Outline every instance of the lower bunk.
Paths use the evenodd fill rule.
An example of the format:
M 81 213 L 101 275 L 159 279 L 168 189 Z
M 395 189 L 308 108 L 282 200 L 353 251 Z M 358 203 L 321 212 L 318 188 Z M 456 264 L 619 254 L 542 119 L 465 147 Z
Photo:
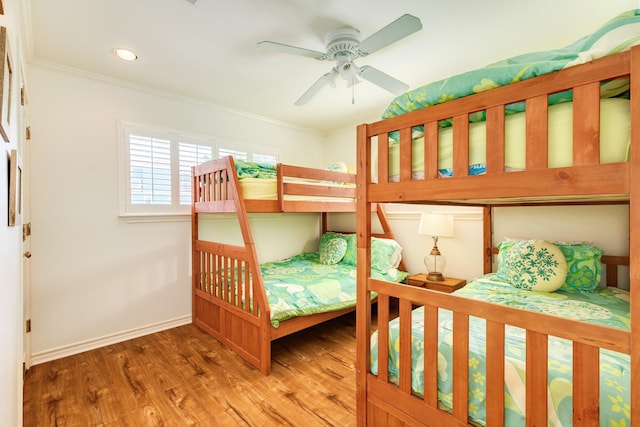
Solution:
M 248 362 L 266 374 L 270 372 L 271 352 L 271 341 L 354 311 L 356 302 L 355 235 L 332 232 L 326 232 L 321 238 L 318 252 L 306 252 L 282 260 L 260 264 L 258 274 L 251 271 L 251 266 L 238 258 L 234 259 L 231 248 L 227 246 L 228 256 L 223 255 L 220 244 L 198 241 L 196 247 L 198 269 L 194 292 L 194 323 L 230 347 Z M 381 280 L 396 282 L 403 281 L 408 273 L 399 270 L 401 247 L 392 239 L 373 237 L 372 243 L 378 264 L 371 271 L 372 276 Z M 266 304 L 259 303 L 262 297 L 266 300 Z
M 358 354 L 368 355 L 358 361 L 358 419 L 359 425 L 508 426 L 542 425 L 555 426 L 589 425 L 630 426 L 630 323 L 629 292 L 613 287 L 576 288 L 565 284 L 555 292 L 543 292 L 517 288 L 506 280 L 500 258 L 498 270 L 472 281 L 451 295 L 400 284 L 393 284 L 369 278 L 368 289 L 378 295 L 376 331 L 364 318 L 358 318 L 358 327 L 368 324 L 369 329 L 359 329 Z M 577 261 L 582 271 L 571 284 L 579 287 L 598 278 L 600 257 L 597 253 L 597 261 L 591 260 L 594 269 L 586 271 L 584 260 Z M 607 264 L 607 285 L 615 285 L 618 264 L 628 264 L 628 257 L 603 257 L 602 262 Z M 358 316 L 372 315 L 371 305 L 366 304 Z

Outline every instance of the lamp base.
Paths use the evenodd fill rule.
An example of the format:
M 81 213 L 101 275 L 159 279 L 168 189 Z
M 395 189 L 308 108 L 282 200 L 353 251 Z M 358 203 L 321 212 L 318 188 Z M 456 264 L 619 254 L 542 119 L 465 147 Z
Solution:
M 427 277 L 427 280 L 434 281 L 444 281 L 445 279 L 442 273 L 438 272 L 429 272 L 426 277 Z

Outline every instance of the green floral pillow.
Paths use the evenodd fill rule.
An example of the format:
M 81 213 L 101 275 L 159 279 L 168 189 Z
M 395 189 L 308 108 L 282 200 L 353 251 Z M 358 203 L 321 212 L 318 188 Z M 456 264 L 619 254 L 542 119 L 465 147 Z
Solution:
M 371 241 L 371 268 L 381 272 L 385 272 L 396 267 L 394 265 L 394 254 L 396 249 L 394 245 L 384 240 L 373 237 Z
M 600 284 L 602 269 L 601 258 L 603 250 L 597 247 L 583 243 L 564 243 L 556 242 L 555 244 L 560 248 L 563 253 L 567 263 L 567 275 L 565 283 L 562 288 L 564 290 L 569 290 L 581 292 L 593 292 Z
M 521 240 L 523 241 L 508 242 L 509 247 L 507 248 L 499 242 L 498 247 L 502 255 L 499 260 L 497 276 L 517 288 L 543 292 L 552 292 L 558 289 L 564 284 L 567 274 L 567 263 L 562 251 L 555 244 L 542 240 Z
M 345 254 L 347 247 L 347 243 L 344 239 L 340 238 L 334 238 L 327 241 L 324 245 L 320 246 L 319 253 L 319 259 L 321 263 L 330 265 L 339 263 L 343 258 Z
M 319 248 L 318 252 L 320 252 L 321 248 L 325 245 L 331 240 L 335 238 L 339 238 L 345 240 L 346 242 L 347 236 L 347 235 L 340 233 L 329 231 L 325 233 L 324 233 L 320 239 Z
M 397 268 L 400 262 L 402 247 L 393 239 L 371 237 L 371 267 L 379 271 L 384 272 L 391 268 Z M 356 252 L 357 238 L 355 234 L 344 235 L 347 241 L 347 251 L 341 263 L 356 266 L 357 253 Z
M 357 238 L 355 234 L 346 234 L 345 238 L 347 242 L 347 249 L 344 257 L 342 263 L 350 265 L 356 266 L 357 252 L 356 253 L 357 245 Z

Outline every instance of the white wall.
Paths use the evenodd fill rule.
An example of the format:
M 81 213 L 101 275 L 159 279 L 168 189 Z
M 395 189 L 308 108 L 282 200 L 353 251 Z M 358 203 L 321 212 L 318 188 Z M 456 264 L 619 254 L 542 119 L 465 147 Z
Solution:
M 438 247 L 446 258 L 446 264 L 444 272 L 446 276 L 469 280 L 482 274 L 483 270 L 483 255 L 482 212 L 480 208 L 470 207 L 396 204 L 386 206 L 386 216 L 395 238 L 403 249 L 403 259 L 408 272 L 412 274 L 426 272 L 424 258 L 433 246 L 433 241 L 430 237 L 417 234 L 421 212 L 433 212 L 450 214 L 454 216 L 454 238 L 441 238 L 438 242 Z M 355 214 L 340 214 L 331 216 L 329 223 L 330 229 L 338 231 L 347 231 L 355 229 Z M 372 232 L 381 232 L 382 230 L 377 221 L 376 215 L 372 213 Z
M 32 187 L 33 232 L 32 245 L 32 361 L 37 363 L 133 336 L 191 321 L 190 270 L 190 216 L 177 221 L 130 223 L 118 217 L 119 193 L 117 121 L 121 120 L 254 144 L 266 144 L 279 150 L 283 162 L 314 166 L 322 156 L 323 137 L 315 133 L 193 102 L 47 66 L 34 64 L 29 67 L 33 178 Z M 272 243 L 277 247 L 287 244 L 281 239 Z
M 494 209 L 494 242 L 509 238 L 530 238 L 569 242 L 588 242 L 602 249 L 606 255 L 629 256 L 629 205 L 596 205 L 594 206 L 553 206 L 507 207 Z M 629 280 L 628 269 L 620 270 L 620 286 L 628 289 Z

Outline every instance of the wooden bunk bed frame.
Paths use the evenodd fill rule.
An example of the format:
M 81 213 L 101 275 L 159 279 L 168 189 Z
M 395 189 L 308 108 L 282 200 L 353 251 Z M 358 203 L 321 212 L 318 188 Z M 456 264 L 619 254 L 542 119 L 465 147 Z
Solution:
M 344 197 L 355 199 L 356 192 L 355 187 L 338 187 L 321 184 L 328 182 L 355 183 L 355 175 L 346 173 L 280 164 L 277 167 L 277 200 L 251 200 L 243 197 L 233 158 L 225 157 L 196 166 L 192 170 L 193 193 L 192 218 L 192 317 L 195 324 L 232 349 L 248 362 L 267 376 L 271 371 L 271 341 L 354 311 L 356 307 L 299 317 L 280 322 L 278 329 L 270 324 L 270 312 L 248 214 L 253 213 L 298 212 L 316 212 L 322 214 L 320 231 L 324 233 L 328 228 L 328 212 L 355 212 L 355 201 L 345 201 Z M 214 213 L 236 214 L 244 244 L 240 246 L 200 239 L 198 232 L 198 215 Z M 381 206 L 375 206 L 383 232 L 375 235 L 381 237 L 394 238 Z M 287 196 L 302 196 L 315 196 L 316 200 L 288 200 Z M 291 182 L 289 177 L 302 181 Z
M 573 341 L 573 425 L 599 426 L 599 349 L 608 349 L 631 355 L 631 417 L 634 426 L 640 423 L 640 276 L 640 150 L 632 149 L 628 162 L 600 164 L 599 151 L 600 82 L 624 76 L 631 78 L 631 147 L 640 147 L 640 46 L 628 51 L 563 70 L 382 121 L 357 126 L 358 193 L 357 244 L 358 285 L 357 320 L 357 425 L 414 425 L 457 426 L 468 425 L 468 327 L 470 315 L 487 319 L 487 347 L 486 398 L 488 426 L 504 426 L 504 348 L 505 324 L 527 329 L 526 369 L 526 425 L 547 425 L 547 336 L 556 336 Z M 630 259 L 631 319 L 630 332 L 463 298 L 428 290 L 376 280 L 369 276 L 370 254 L 371 204 L 386 203 L 464 204 L 484 207 L 484 272 L 491 272 L 492 257 L 491 224 L 491 206 L 534 204 L 598 203 L 629 203 L 629 256 L 606 258 L 602 261 L 623 264 Z M 567 89 L 574 90 L 573 166 L 550 169 L 547 165 L 547 95 Z M 381 342 L 385 342 L 389 317 L 388 298 L 399 299 L 400 335 L 400 370 L 398 385 L 392 384 L 387 373 L 385 345 L 379 345 L 379 376 L 370 373 L 372 319 L 371 292 L 378 292 L 377 326 Z M 439 307 L 453 311 L 455 344 L 453 354 L 453 410 L 448 412 L 438 408 L 437 377 L 437 311 Z M 526 100 L 526 170 L 519 172 L 504 172 L 505 105 Z M 425 305 L 424 399 L 413 395 L 411 389 L 410 319 L 412 304 Z M 486 174 L 473 177 L 468 175 L 468 117 L 471 112 L 486 110 Z M 438 178 L 437 158 L 438 120 L 453 118 L 453 178 Z M 423 180 L 412 180 L 411 128 L 416 126 L 424 126 L 425 176 Z M 400 132 L 400 174 L 398 182 L 389 181 L 388 152 L 390 132 Z M 372 153 L 377 156 L 377 181 L 372 180 Z M 608 268 L 610 273 L 615 281 L 615 268 Z M 371 146 L 377 144 L 377 155 Z

